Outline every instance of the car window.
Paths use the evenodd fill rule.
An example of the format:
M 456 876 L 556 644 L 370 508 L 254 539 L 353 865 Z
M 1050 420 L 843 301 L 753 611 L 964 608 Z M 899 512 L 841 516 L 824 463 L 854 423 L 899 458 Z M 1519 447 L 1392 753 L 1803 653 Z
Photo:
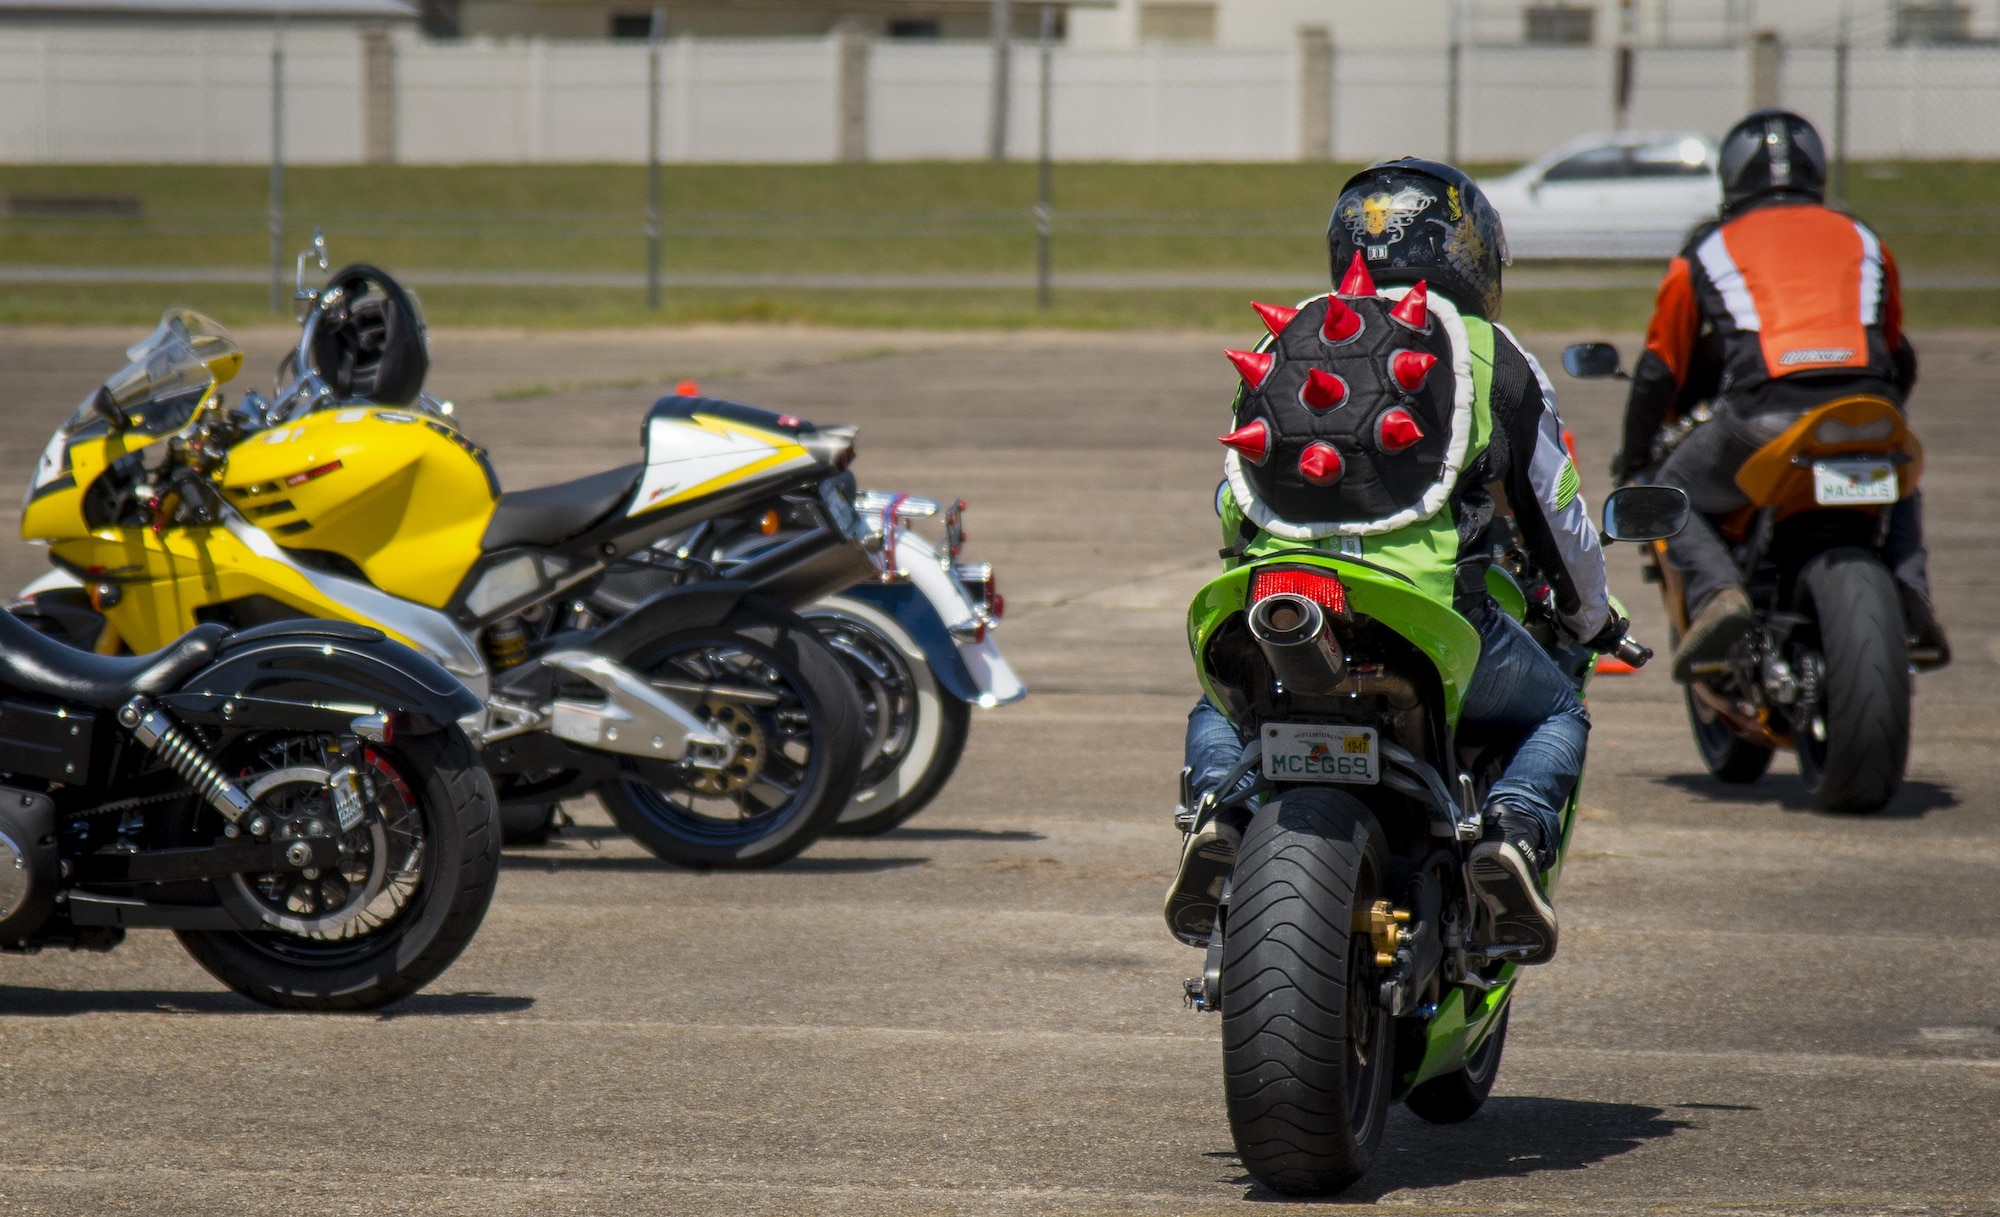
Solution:
M 1632 148 L 1628 170 L 1630 176 L 1646 178 L 1697 178 L 1710 176 L 1712 172 L 1707 163 L 1706 148 L 1698 141 L 1692 139 L 1666 143 L 1652 144 Z
M 1568 182 L 1617 179 L 1627 176 L 1626 149 L 1614 146 L 1589 149 L 1564 159 L 1551 166 L 1542 176 L 1545 182 Z

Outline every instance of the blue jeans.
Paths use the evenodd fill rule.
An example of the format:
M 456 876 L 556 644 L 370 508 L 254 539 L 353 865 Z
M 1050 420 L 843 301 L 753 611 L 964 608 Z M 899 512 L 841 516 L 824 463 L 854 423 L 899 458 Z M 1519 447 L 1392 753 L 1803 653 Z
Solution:
M 1518 623 L 1490 604 L 1473 618 L 1482 638 L 1482 651 L 1463 703 L 1460 725 L 1489 727 L 1518 736 L 1501 778 L 1488 794 L 1488 805 L 1505 804 L 1532 817 L 1541 826 L 1543 862 L 1552 860 L 1561 843 L 1561 812 L 1581 776 L 1589 727 L 1588 716 L 1562 670 Z M 1242 757 L 1249 740 L 1205 697 L 1189 713 L 1184 762 L 1192 769 L 1191 784 L 1197 794 L 1217 786 Z M 1243 784 L 1256 778 L 1254 768 Z

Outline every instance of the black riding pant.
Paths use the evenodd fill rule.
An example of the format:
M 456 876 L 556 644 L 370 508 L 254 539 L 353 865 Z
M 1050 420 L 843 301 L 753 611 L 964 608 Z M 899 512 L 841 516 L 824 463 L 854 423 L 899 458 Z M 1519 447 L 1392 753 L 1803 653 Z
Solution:
M 1742 582 L 1732 552 L 1711 521 L 1744 507 L 1749 501 L 1736 484 L 1735 475 L 1754 452 L 1789 428 L 1806 410 L 1761 411 L 1745 418 L 1724 404 L 1710 421 L 1696 428 L 1645 481 L 1655 484 L 1676 486 L 1688 493 L 1693 511 L 1684 532 L 1667 542 L 1667 559 L 1684 580 L 1687 610 L 1692 617 L 1719 591 Z M 1922 529 L 1921 494 L 1911 494 L 1891 509 L 1884 557 L 1900 582 L 1929 597 Z

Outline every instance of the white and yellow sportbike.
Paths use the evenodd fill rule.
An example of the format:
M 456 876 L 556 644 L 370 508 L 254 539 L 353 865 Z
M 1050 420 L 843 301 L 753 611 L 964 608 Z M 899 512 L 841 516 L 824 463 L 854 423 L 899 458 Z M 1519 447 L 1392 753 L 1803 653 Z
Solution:
M 557 485 L 504 494 L 483 450 L 461 433 L 448 408 L 418 396 L 425 360 L 417 303 L 384 272 L 357 265 L 301 296 L 302 334 L 275 402 L 250 391 L 228 406 L 219 387 L 242 363 L 222 327 L 194 312 L 172 310 L 113 377 L 58 430 L 42 456 L 23 511 L 23 536 L 48 546 L 57 571 L 27 588 L 14 610 L 42 628 L 101 653 L 155 650 L 200 621 L 240 627 L 305 616 L 371 624 L 435 659 L 477 695 L 484 707 L 466 723 L 504 802 L 534 804 L 594 792 L 620 826 L 664 859 L 697 867 L 769 866 L 803 850 L 848 807 L 862 759 L 861 706 L 841 663 L 804 619 L 787 609 L 876 575 L 881 539 L 853 509 L 852 433 L 708 397 L 667 397 L 644 420 L 645 461 Z M 594 594 L 609 571 L 704 522 L 771 500 L 817 525 L 799 540 L 709 580 L 666 587 L 612 614 Z

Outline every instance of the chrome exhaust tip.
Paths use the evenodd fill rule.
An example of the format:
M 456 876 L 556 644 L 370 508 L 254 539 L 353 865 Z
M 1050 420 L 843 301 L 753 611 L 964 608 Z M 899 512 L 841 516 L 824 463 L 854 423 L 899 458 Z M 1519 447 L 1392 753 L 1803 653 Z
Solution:
M 1247 625 L 1282 686 L 1289 692 L 1319 695 L 1332 694 L 1345 675 L 1345 663 L 1341 650 L 1329 631 L 1325 612 L 1318 603 L 1294 593 L 1279 593 L 1262 598 L 1250 607 Z

